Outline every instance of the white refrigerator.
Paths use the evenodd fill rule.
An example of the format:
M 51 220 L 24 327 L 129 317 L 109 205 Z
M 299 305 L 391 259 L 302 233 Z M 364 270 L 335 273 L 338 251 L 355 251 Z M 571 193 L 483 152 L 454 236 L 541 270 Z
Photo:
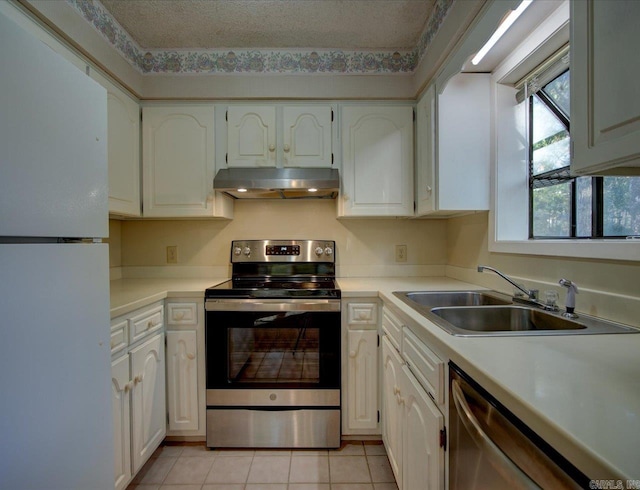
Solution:
M 0 489 L 108 489 L 114 486 L 114 455 L 111 401 L 108 245 L 101 240 L 108 235 L 107 179 L 107 119 L 105 90 L 15 22 L 0 9 Z

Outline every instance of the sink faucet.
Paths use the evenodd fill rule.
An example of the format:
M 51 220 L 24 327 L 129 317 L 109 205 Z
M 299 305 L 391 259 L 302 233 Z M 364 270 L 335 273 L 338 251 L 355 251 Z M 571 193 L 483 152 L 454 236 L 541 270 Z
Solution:
M 478 265 L 477 270 L 479 272 L 483 272 L 485 269 L 493 272 L 500 276 L 526 295 L 530 300 L 537 300 L 539 291 L 534 289 L 528 290 L 523 287 L 504 274 L 497 270 L 493 268 L 488 266 Z
M 519 302 L 534 305 L 548 311 L 557 311 L 558 307 L 554 305 L 549 305 L 539 301 L 538 296 L 539 290 L 535 289 L 528 290 L 523 287 L 507 276 L 496 269 L 488 266 L 478 265 L 477 270 L 478 272 L 482 272 L 486 270 L 494 272 L 511 284 L 520 291 L 526 295 L 526 298 L 522 298 L 515 295 L 513 296 L 513 300 Z

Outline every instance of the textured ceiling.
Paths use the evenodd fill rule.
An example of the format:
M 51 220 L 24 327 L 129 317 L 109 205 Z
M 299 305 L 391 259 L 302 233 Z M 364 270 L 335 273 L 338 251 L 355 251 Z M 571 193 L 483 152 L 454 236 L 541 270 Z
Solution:
M 306 48 L 351 50 L 412 49 L 416 46 L 436 0 L 102 0 L 102 4 L 143 49 L 217 49 Z

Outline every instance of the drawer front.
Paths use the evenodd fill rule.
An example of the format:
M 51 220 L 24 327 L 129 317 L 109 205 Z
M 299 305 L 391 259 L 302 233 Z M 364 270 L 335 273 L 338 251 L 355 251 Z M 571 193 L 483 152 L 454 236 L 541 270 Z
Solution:
M 162 305 L 151 308 L 140 314 L 133 317 L 129 320 L 130 338 L 130 343 L 132 344 L 137 341 L 152 333 L 160 330 L 163 328 L 164 316 L 164 310 Z
M 392 344 L 400 351 L 400 347 L 402 335 L 402 324 L 395 314 L 392 313 L 388 308 L 384 308 L 383 310 L 382 327 L 383 331 L 387 334 Z
M 194 326 L 198 324 L 198 312 L 196 303 L 167 303 L 167 325 L 185 325 Z
M 128 324 L 127 320 L 123 320 L 113 323 L 111 327 L 110 346 L 112 355 L 126 348 L 128 344 Z
M 348 303 L 347 308 L 347 322 L 351 325 L 357 325 L 359 329 L 364 326 L 369 325 L 373 327 L 377 327 L 378 317 L 377 311 L 378 307 L 377 303 L 367 302 L 365 303 Z
M 402 344 L 402 354 L 408 366 L 417 379 L 436 403 L 441 404 L 444 402 L 444 362 L 408 329 L 404 328 L 404 338 Z

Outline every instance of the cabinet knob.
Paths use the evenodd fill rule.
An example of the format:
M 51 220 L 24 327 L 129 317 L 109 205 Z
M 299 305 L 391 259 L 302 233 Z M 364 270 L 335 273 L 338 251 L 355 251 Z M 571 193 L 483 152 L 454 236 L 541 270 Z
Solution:
M 400 392 L 399 388 L 396 386 L 394 386 L 393 391 L 394 395 L 398 395 Z
M 124 393 L 128 393 L 132 388 L 133 386 L 133 382 L 131 381 L 127 383 L 126 383 L 123 388 Z
M 427 186 L 426 189 L 427 192 L 430 193 L 432 192 L 432 188 L 431 186 Z
M 142 382 L 144 376 L 141 374 L 135 377 L 133 381 L 134 385 L 136 385 Z
M 286 144 L 283 147 L 284 152 L 289 152 L 290 150 L 290 146 Z
M 275 145 L 269 145 L 269 147 L 268 147 L 270 152 L 274 152 L 275 150 Z
M 195 354 L 191 353 L 187 353 L 186 358 L 187 356 L 187 359 L 191 360 L 195 359 Z
M 357 354 L 356 351 L 350 351 L 349 353 L 349 357 L 351 358 L 355 358 Z
M 175 318 L 177 320 L 183 320 L 185 316 L 185 313 L 182 311 L 176 313 Z

